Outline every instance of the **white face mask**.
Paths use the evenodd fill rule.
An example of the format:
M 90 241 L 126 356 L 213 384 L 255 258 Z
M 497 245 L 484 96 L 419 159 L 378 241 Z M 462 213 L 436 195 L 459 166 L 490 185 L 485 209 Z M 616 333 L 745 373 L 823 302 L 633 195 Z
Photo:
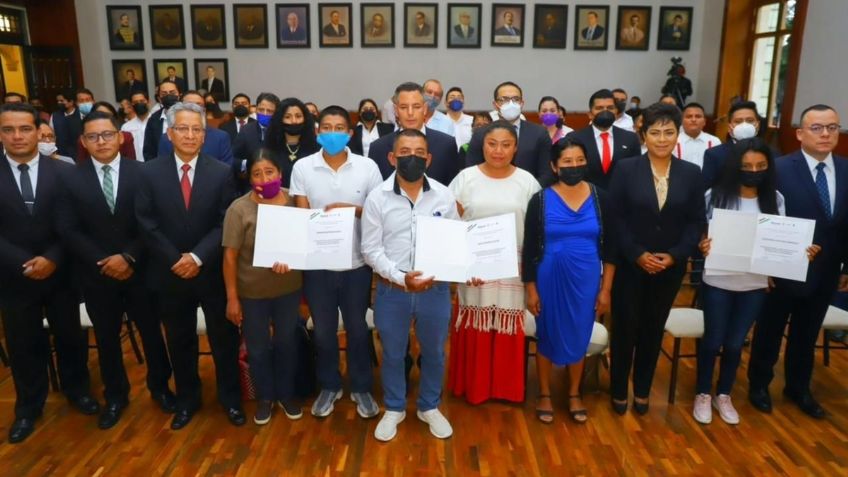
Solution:
M 39 153 L 43 155 L 50 156 L 57 151 L 57 148 L 55 142 L 39 142 L 38 147 Z
M 756 136 L 757 132 L 757 128 L 752 124 L 744 122 L 733 127 L 732 132 L 733 138 L 738 141 L 752 138 Z
M 512 122 L 519 118 L 521 111 L 521 105 L 513 101 L 510 101 L 500 106 L 499 111 L 501 116 L 504 120 Z

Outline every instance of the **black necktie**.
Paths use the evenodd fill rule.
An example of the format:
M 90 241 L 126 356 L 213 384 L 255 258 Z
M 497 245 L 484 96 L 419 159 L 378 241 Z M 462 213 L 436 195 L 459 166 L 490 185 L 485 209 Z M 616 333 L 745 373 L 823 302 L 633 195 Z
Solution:
M 20 172 L 20 178 L 21 194 L 29 214 L 32 215 L 34 207 L 35 198 L 30 177 L 28 172 L 29 168 L 29 164 L 19 164 L 18 168 Z

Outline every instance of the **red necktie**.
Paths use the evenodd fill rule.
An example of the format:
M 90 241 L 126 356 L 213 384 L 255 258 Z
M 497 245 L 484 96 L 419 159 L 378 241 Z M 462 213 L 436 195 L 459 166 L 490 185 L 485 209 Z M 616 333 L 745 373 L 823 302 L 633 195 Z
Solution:
M 186 209 L 188 210 L 190 202 L 191 192 L 191 183 L 189 179 L 188 173 L 191 168 L 190 164 L 184 164 L 181 168 L 183 172 L 181 179 L 181 189 Z
M 245 120 L 243 119 L 239 119 L 238 122 L 239 127 L 239 131 L 245 124 Z
M 602 139 L 603 143 L 602 160 L 602 168 L 605 175 L 608 172 L 611 165 L 611 150 L 609 142 L 609 132 L 602 132 L 600 135 Z

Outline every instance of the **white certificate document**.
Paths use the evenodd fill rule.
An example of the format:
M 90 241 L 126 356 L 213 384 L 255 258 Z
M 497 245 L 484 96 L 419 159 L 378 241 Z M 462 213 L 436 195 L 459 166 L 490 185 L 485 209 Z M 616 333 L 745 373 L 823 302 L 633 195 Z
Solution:
M 287 264 L 291 269 L 302 270 L 343 270 L 352 268 L 353 239 L 355 219 L 355 208 L 337 208 L 326 212 L 320 209 L 305 209 L 293 207 L 259 204 L 258 211 L 253 266 L 271 268 L 275 262 Z
M 437 281 L 443 281 L 463 283 L 474 277 L 486 280 L 494 280 L 519 277 L 518 264 L 515 213 L 501 215 L 467 222 L 434 217 L 418 216 L 416 226 L 416 245 L 414 269 L 422 272 L 423 277 L 434 276 Z
M 707 275 L 730 275 L 734 273 L 720 273 L 724 272 L 749 272 L 751 264 L 751 254 L 754 244 L 754 239 L 759 214 L 716 208 L 709 223 L 709 236 L 712 240 L 709 253 L 705 260 L 704 267 Z
M 809 263 L 806 249 L 812 244 L 816 222 L 813 220 L 764 214 L 759 215 L 754 241 L 750 272 L 781 278 L 805 282 Z

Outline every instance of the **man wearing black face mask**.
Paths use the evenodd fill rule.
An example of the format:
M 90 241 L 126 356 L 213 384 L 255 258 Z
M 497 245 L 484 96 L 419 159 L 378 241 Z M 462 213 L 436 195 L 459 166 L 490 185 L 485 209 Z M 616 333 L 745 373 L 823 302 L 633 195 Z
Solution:
M 149 117 L 147 126 L 145 128 L 143 145 L 143 156 L 145 161 L 149 161 L 158 157 L 159 149 L 159 143 L 167 128 L 166 119 L 166 113 L 168 109 L 179 101 L 179 96 L 181 92 L 176 83 L 165 80 L 159 86 L 159 101 L 163 104 L 161 108 Z
M 133 137 L 133 143 L 136 153 L 136 158 L 140 160 L 143 159 L 143 150 L 145 135 L 145 131 L 148 120 L 151 115 L 149 111 L 149 98 L 147 92 L 135 92 L 130 99 L 132 108 L 136 115 L 134 118 L 128 121 L 121 126 L 121 131 L 130 133 Z
M 228 133 L 232 143 L 235 143 L 236 138 L 244 126 L 251 122 L 257 121 L 249 116 L 250 99 L 246 94 L 238 93 L 232 99 L 232 104 L 233 118 L 221 124 L 218 128 Z
M 589 101 L 589 116 L 591 124 L 584 128 L 570 133 L 565 137 L 578 141 L 586 146 L 588 169 L 586 179 L 592 183 L 603 189 L 607 188 L 616 162 L 625 158 L 640 155 L 641 149 L 639 140 L 635 133 L 614 126 L 617 109 L 613 93 L 608 88 L 594 92 Z
M 617 88 L 612 90 L 615 101 L 616 111 L 616 119 L 614 123 L 614 126 L 624 129 L 628 131 L 635 132 L 632 117 L 625 113 L 628 96 L 625 90 Z

